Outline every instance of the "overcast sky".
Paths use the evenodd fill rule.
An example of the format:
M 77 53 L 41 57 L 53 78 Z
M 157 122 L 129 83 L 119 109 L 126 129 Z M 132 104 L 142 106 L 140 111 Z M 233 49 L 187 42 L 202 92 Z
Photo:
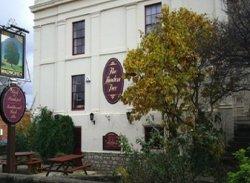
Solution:
M 32 76 L 33 58 L 33 19 L 34 17 L 29 8 L 30 6 L 34 4 L 34 0 L 0 0 L 1 4 L 0 9 L 0 25 L 6 25 L 10 19 L 15 19 L 17 26 L 21 27 L 31 32 L 27 35 L 26 42 L 26 57 L 28 64 L 29 69 Z M 33 99 L 32 92 L 32 84 L 30 83 L 26 83 L 23 87 L 26 93 L 27 101 L 28 105 L 32 104 Z

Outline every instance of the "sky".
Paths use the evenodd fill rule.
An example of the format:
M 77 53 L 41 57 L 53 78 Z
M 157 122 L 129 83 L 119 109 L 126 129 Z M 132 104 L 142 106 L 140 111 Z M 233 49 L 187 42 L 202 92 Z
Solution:
M 31 33 L 27 34 L 26 41 L 26 58 L 28 65 L 31 77 L 30 79 L 32 79 L 33 73 L 33 43 L 33 25 L 34 25 L 33 21 L 34 17 L 29 8 L 31 6 L 34 4 L 34 0 L 0 0 L 1 5 L 0 8 L 0 25 L 6 25 L 10 19 L 14 19 L 18 27 L 22 27 L 30 32 Z M 32 89 L 32 82 L 28 82 L 23 85 L 23 88 L 26 94 L 27 102 L 28 106 L 32 105 L 33 100 Z M 26 77 L 27 81 L 30 78 Z

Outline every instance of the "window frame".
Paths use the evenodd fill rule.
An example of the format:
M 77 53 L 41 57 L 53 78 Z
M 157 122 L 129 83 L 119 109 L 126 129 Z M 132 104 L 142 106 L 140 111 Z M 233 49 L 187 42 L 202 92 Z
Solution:
M 73 56 L 77 55 L 81 55 L 85 54 L 86 46 L 86 38 L 85 40 L 86 36 L 86 29 L 85 24 L 86 26 L 85 22 L 86 23 L 85 19 L 83 20 L 72 22 L 72 54 Z M 84 24 L 84 29 L 81 30 L 84 30 L 84 35 L 81 37 L 74 38 L 75 28 L 74 30 L 74 25 L 78 23 L 83 22 Z M 82 39 L 84 40 L 83 45 L 80 46 L 83 46 L 83 52 L 81 53 L 75 53 L 75 51 L 78 52 L 75 50 L 75 46 L 74 44 L 76 39 Z
M 85 74 L 80 74 L 76 75 L 72 75 L 71 78 L 71 110 L 74 111 L 84 111 L 85 109 L 85 101 L 86 103 L 85 99 L 85 95 L 86 91 L 85 86 Z M 75 93 L 81 93 L 79 92 L 73 92 L 73 88 L 74 84 L 73 83 L 73 79 L 74 77 L 78 77 L 79 76 L 83 76 L 84 90 L 84 94 L 83 92 L 84 97 L 84 101 L 83 108 L 79 109 L 81 108 L 74 108 L 74 104 L 73 99 Z
M 153 24 L 147 24 L 146 21 L 147 16 L 146 11 L 148 7 L 150 7 L 160 5 L 162 9 L 162 2 L 158 2 L 156 3 L 145 5 L 144 10 L 144 28 L 145 34 L 147 34 L 151 32 L 147 32 L 147 28 L 145 28 L 149 25 L 153 26 L 151 25 Z M 151 16 L 154 14 L 149 15 Z

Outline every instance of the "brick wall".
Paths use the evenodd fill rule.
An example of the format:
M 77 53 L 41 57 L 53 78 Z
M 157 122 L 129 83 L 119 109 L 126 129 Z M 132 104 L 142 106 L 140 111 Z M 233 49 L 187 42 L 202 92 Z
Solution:
M 84 160 L 91 163 L 92 164 L 91 169 L 92 170 L 102 172 L 108 174 L 112 174 L 115 169 L 120 166 L 124 165 L 125 161 L 125 157 L 124 154 L 118 153 L 100 153 L 88 152 L 84 152 Z

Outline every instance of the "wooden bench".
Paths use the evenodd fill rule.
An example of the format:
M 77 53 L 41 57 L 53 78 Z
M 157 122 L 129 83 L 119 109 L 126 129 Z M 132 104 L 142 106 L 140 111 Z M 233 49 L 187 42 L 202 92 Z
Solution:
M 36 158 L 32 158 L 30 162 L 29 160 L 26 164 L 27 165 L 30 172 L 40 172 L 41 170 L 41 164 L 42 164 L 41 160 L 40 160 Z
M 73 173 L 75 171 L 79 170 L 83 170 L 87 176 L 87 173 L 86 168 L 92 167 L 91 166 L 91 164 L 84 163 L 86 164 L 82 164 L 81 166 L 74 167 L 68 170 L 68 173 Z
M 6 160 L 0 160 L 0 164 L 2 165 L 2 172 L 5 173 L 7 172 L 7 165 L 6 167 L 7 163 Z
M 41 171 L 41 164 L 42 164 L 41 160 L 40 160 L 36 158 L 32 158 L 32 160 L 25 163 L 16 163 L 16 168 L 17 170 L 17 166 L 20 165 L 26 165 L 28 166 L 28 170 L 31 172 L 34 172 Z M 7 161 L 5 160 L 0 160 L 0 164 L 2 165 L 2 170 L 3 172 L 7 172 Z

